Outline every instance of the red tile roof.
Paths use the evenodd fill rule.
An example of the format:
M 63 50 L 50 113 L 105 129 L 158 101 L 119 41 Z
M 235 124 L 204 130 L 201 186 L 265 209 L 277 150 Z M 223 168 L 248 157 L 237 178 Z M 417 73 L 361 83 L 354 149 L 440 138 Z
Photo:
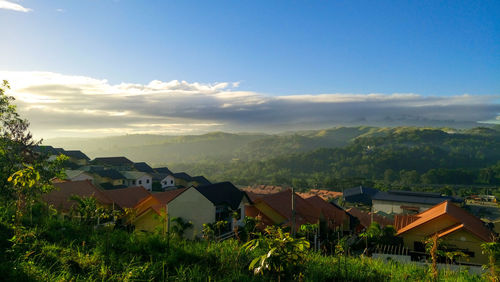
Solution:
M 109 190 L 105 190 L 104 192 L 109 199 L 122 208 L 133 208 L 141 202 L 152 196 L 145 188 L 141 186 L 131 187 L 121 189 Z
M 182 189 L 178 189 L 162 192 L 152 194 L 154 195 L 152 196 L 159 200 L 162 205 L 166 205 L 167 204 L 178 196 L 182 193 L 188 189 L 189 188 L 180 188 Z
M 287 219 L 287 222 L 283 225 L 287 226 L 291 225 L 292 213 L 292 193 L 290 189 L 288 189 L 281 192 L 273 194 L 266 195 L 259 198 L 253 203 L 263 202 L 274 210 L 283 217 Z M 318 208 L 312 205 L 307 201 L 299 196 L 300 195 L 294 194 L 295 206 L 295 215 L 296 213 L 295 221 L 297 228 L 301 225 L 308 223 L 312 224 L 317 223 L 320 218 L 321 214 L 321 210 Z
M 372 222 L 372 218 L 373 218 L 373 222 L 377 222 L 381 227 L 384 227 L 388 225 L 392 225 L 393 221 L 381 215 L 371 212 L 369 212 L 363 211 L 355 207 L 351 208 L 346 211 L 353 216 L 359 219 L 361 225 L 366 228 L 370 226 Z
M 397 234 L 399 235 L 431 221 L 439 217 L 446 215 L 450 216 L 458 225 L 462 225 L 464 226 L 457 229 L 446 229 L 439 232 L 446 235 L 451 233 L 450 230 L 455 231 L 463 228 L 473 234 L 485 241 L 492 241 L 492 232 L 486 228 L 481 220 L 459 207 L 449 201 L 445 201 L 423 212 L 416 215 L 419 218 L 399 229 Z
M 311 205 L 315 207 L 320 209 L 327 222 L 330 227 L 334 227 L 342 225 L 348 217 L 345 211 L 327 202 L 318 196 L 314 196 L 306 199 Z
M 58 209 L 65 211 L 69 211 L 77 203 L 69 198 L 74 195 L 82 197 L 95 197 L 98 203 L 105 205 L 109 205 L 113 202 L 105 195 L 103 191 L 96 187 L 88 180 L 84 180 L 82 181 L 74 181 L 56 182 L 52 184 L 56 187 L 56 189 L 42 196 L 42 199 L 49 204 L 54 206 L 57 210 Z

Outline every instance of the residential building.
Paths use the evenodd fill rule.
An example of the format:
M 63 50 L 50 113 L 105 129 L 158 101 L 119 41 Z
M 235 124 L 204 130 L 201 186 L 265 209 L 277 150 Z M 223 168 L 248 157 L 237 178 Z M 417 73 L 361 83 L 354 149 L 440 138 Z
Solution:
M 148 173 L 137 171 L 121 171 L 120 173 L 125 177 L 126 181 L 125 180 L 125 185 L 129 187 L 134 186 L 140 186 L 144 187 L 147 191 L 152 191 L 152 175 Z
M 66 175 L 66 179 L 72 181 L 76 181 L 89 180 L 90 182 L 94 183 L 94 178 L 91 173 L 88 172 L 83 170 L 65 170 Z
M 122 157 L 99 157 L 92 160 L 92 163 L 98 165 L 102 165 L 108 167 L 109 167 L 120 170 L 129 170 L 133 167 L 134 163 L 132 161 L 125 157 L 121 156 Z
M 358 204 L 371 205 L 372 203 L 372 196 L 379 192 L 378 191 L 378 190 L 372 188 L 361 186 L 357 187 L 354 187 L 343 191 L 343 200 L 346 202 L 354 204 Z
M 397 229 L 397 236 L 403 237 L 404 245 L 412 252 L 412 259 L 418 259 L 426 256 L 424 240 L 436 235 L 442 240 L 442 244 L 447 246 L 448 251 L 460 251 L 468 255 L 468 259 L 459 259 L 460 263 L 465 264 L 471 263 L 479 265 L 486 264 L 488 260 L 487 256 L 482 254 L 480 244 L 493 241 L 493 234 L 480 219 L 461 208 L 450 201 L 445 201 L 415 215 L 395 215 L 395 225 Z
M 162 222 L 161 203 L 157 199 L 142 186 L 132 187 L 103 191 L 107 197 L 111 200 L 115 207 L 122 209 L 125 213 L 122 219 L 125 224 L 129 224 L 134 226 L 136 231 L 154 231 L 158 228 L 162 228 L 163 220 Z
M 104 192 L 95 186 L 88 180 L 83 180 L 79 181 L 54 182 L 55 189 L 46 194 L 42 195 L 42 199 L 48 204 L 53 206 L 54 208 L 63 213 L 70 213 L 73 209 L 77 207 L 77 202 L 71 199 L 72 196 L 87 197 L 94 197 L 100 205 L 105 206 L 111 206 L 112 202 L 105 194 Z
M 459 198 L 448 196 L 443 196 L 438 193 L 419 192 L 409 191 L 390 191 L 386 192 L 380 191 L 372 196 L 373 212 L 381 212 L 389 214 L 403 214 L 418 213 L 424 211 L 437 204 L 447 200 L 462 204 L 463 200 Z
M 104 189 L 112 189 L 123 188 L 127 187 L 126 178 L 126 177 L 121 174 L 118 170 L 112 169 L 106 169 L 102 170 L 92 170 L 90 171 L 94 177 L 96 183 Z
M 364 211 L 358 208 L 354 207 L 353 208 L 347 209 L 346 212 L 355 218 L 359 221 L 356 226 L 352 226 L 355 232 L 357 233 L 361 232 L 366 229 L 374 222 L 378 223 L 380 226 L 382 228 L 389 225 L 393 225 L 393 220 L 380 214 L 374 213 L 375 212 Z
M 182 218 L 184 221 L 192 223 L 192 227 L 184 231 L 185 238 L 192 239 L 203 236 L 202 235 L 203 224 L 208 223 L 212 223 L 216 221 L 216 206 L 194 187 L 182 188 L 158 193 L 152 194 L 162 203 L 162 210 L 166 210 L 171 224 L 176 224 L 171 222 L 173 218 Z
M 315 224 L 320 222 L 321 218 L 321 207 L 314 206 L 313 201 L 307 201 L 295 193 L 293 193 L 295 205 L 295 220 L 293 223 L 292 212 L 292 193 L 291 189 L 287 189 L 280 192 L 272 194 L 255 194 L 251 192 L 247 192 L 248 195 L 253 203 L 253 205 L 246 208 L 246 215 L 253 217 L 261 217 L 264 221 L 269 222 L 265 225 L 280 225 L 284 227 L 290 227 L 294 226 L 296 231 L 304 224 Z
M 212 184 L 199 186 L 194 188 L 198 191 L 210 201 L 215 209 L 215 221 L 219 221 L 224 220 L 228 222 L 231 231 L 236 225 L 243 225 L 246 206 L 251 202 L 246 193 L 238 189 L 231 182 L 221 182 Z M 233 220 L 233 213 L 236 212 L 237 216 L 235 220 Z

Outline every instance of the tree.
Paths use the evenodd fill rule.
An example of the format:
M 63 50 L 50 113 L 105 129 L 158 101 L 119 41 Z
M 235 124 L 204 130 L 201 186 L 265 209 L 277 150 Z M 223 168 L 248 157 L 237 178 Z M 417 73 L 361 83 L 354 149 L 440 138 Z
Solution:
M 268 272 L 277 276 L 279 282 L 283 276 L 297 274 L 300 270 L 300 264 L 304 261 L 307 251 L 310 246 L 309 242 L 304 238 L 294 238 L 288 233 L 283 232 L 282 228 L 270 226 L 265 229 L 266 234 L 256 239 L 250 241 L 243 245 L 246 251 L 252 251 L 260 247 L 265 250 L 265 254 L 255 257 L 251 262 L 248 269 L 253 271 L 255 275 L 262 274 Z
M 63 174 L 62 164 L 67 158 L 60 156 L 54 161 L 49 161 L 47 156 L 35 153 L 33 148 L 42 141 L 34 141 L 31 134 L 28 130 L 29 124 L 27 120 L 21 118 L 16 109 L 16 106 L 11 103 L 15 100 L 12 96 L 6 95 L 6 91 L 10 88 L 8 82 L 4 80 L 0 87 L 0 197 L 3 197 L 5 202 L 10 203 L 15 202 L 16 210 L 15 224 L 18 228 L 25 210 L 29 207 L 30 211 L 34 202 L 41 194 L 50 191 L 52 188 L 51 180 L 55 177 L 61 177 Z
M 175 223 L 172 227 L 172 231 L 180 238 L 182 238 L 183 237 L 186 230 L 193 226 L 193 223 L 190 221 L 185 221 L 183 218 L 179 217 L 174 217 L 176 218 L 172 218 L 172 222 Z
M 492 281 L 500 281 L 500 280 L 497 268 L 498 268 L 497 263 L 498 259 L 500 256 L 500 243 L 496 242 L 491 242 L 489 243 L 485 243 L 481 244 L 482 252 L 482 253 L 487 255 L 488 257 L 488 265 L 485 267 L 488 267 L 490 271 L 489 277 L 488 278 Z

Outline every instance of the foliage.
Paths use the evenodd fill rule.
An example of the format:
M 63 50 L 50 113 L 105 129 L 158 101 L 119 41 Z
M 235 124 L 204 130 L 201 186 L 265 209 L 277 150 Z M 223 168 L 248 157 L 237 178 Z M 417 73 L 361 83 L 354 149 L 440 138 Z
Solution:
M 83 224 L 91 226 L 119 215 L 117 211 L 113 211 L 104 207 L 100 206 L 97 201 L 95 197 L 81 197 L 74 194 L 70 199 L 76 202 L 77 204 L 75 211 L 80 218 Z
M 302 268 L 307 252 L 307 250 L 310 246 L 309 242 L 304 238 L 298 238 L 296 239 L 290 236 L 290 233 L 285 233 L 280 227 L 268 227 L 265 229 L 266 235 L 260 237 L 252 240 L 243 245 L 243 248 L 248 251 L 252 251 L 260 247 L 265 250 L 265 254 L 259 255 L 253 259 L 249 266 L 249 270 L 253 270 L 254 274 L 263 274 L 267 272 L 275 274 L 279 277 L 284 276 L 297 275 Z
M 485 243 L 481 244 L 482 252 L 482 253 L 487 255 L 488 257 L 488 265 L 485 267 L 489 268 L 490 274 L 489 272 L 488 278 L 492 281 L 500 281 L 500 276 L 497 263 L 500 257 L 500 243 L 496 242 L 487 242 L 489 243 Z
M 183 237 L 185 231 L 193 226 L 193 223 L 190 221 L 186 221 L 182 218 L 180 217 L 176 217 L 171 219 L 174 224 L 171 228 L 173 233 L 177 235 L 175 236 Z

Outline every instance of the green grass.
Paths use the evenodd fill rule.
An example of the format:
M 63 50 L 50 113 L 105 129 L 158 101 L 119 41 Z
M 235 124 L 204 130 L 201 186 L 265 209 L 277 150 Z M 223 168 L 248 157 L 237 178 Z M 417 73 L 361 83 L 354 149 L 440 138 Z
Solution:
M 174 238 L 170 240 L 158 234 L 130 233 L 119 230 L 96 230 L 67 221 L 51 220 L 43 224 L 26 230 L 22 242 L 14 245 L 7 240 L 13 235 L 11 228 L 4 223 L 0 223 L 0 272 L 2 280 L 13 281 L 189 281 L 269 281 L 272 276 L 255 276 L 248 269 L 248 265 L 256 253 L 246 252 L 241 248 L 242 244 L 234 240 L 230 240 L 219 243 L 200 241 L 187 241 Z M 362 258 L 324 256 L 310 251 L 304 263 L 304 271 L 301 275 L 304 281 L 428 281 L 427 269 L 408 264 L 402 264 Z M 441 272 L 441 281 L 481 281 L 480 277 L 458 272 Z

